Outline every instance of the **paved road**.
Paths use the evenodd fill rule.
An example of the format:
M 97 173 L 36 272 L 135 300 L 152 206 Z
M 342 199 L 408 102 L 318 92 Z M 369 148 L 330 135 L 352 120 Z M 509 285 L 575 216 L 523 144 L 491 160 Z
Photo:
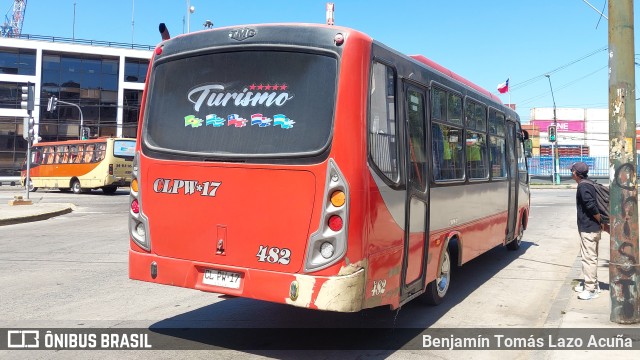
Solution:
M 501 246 L 472 261 L 454 272 L 447 302 L 437 307 L 429 307 L 414 301 L 395 312 L 382 307 L 353 314 L 317 312 L 247 299 L 226 299 L 214 294 L 129 280 L 127 266 L 128 234 L 127 226 L 128 192 L 120 191 L 111 197 L 98 193 L 77 195 L 55 191 L 39 191 L 31 196 L 34 201 L 75 203 L 76 209 L 73 213 L 38 222 L 0 227 L 0 306 L 0 328 L 11 327 L 114 327 L 123 328 L 143 327 L 226 327 L 235 328 L 308 327 L 315 328 L 354 327 L 415 328 L 415 333 L 398 333 L 397 343 L 409 342 L 429 328 L 470 327 L 556 327 L 559 314 L 552 312 L 558 294 L 578 253 L 573 189 L 534 189 L 532 193 L 532 214 L 521 250 L 512 253 Z M 375 358 L 405 359 L 428 356 L 443 358 L 494 358 L 495 352 L 383 350 L 347 354 Z M 293 357 L 289 351 L 238 351 L 226 350 L 213 353 L 194 351 L 152 353 L 154 357 L 202 358 L 206 357 L 227 358 Z M 115 356 L 114 352 L 64 352 L 38 352 L 39 358 L 105 358 Z M 538 359 L 541 354 L 501 350 L 501 356 Z M 307 353 L 308 358 L 327 358 L 346 355 L 338 351 Z M 151 352 L 126 352 L 126 358 L 147 358 Z M 7 201 L 16 192 L 0 188 L 0 201 Z M 0 355 L 4 358 L 28 358 L 23 351 Z

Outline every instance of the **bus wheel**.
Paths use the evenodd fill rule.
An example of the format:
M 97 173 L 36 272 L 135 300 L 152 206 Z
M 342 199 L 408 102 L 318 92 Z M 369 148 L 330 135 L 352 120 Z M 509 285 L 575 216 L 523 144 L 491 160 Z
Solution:
M 39 189 L 36 187 L 34 187 L 32 182 L 30 179 L 29 184 L 29 192 L 35 192 Z
M 76 194 L 80 194 L 82 191 L 81 185 L 79 181 L 79 180 L 76 179 L 72 181 L 71 186 L 72 191 Z
M 101 188 L 104 194 L 112 195 L 113 194 L 117 191 L 117 186 L 106 186 Z
M 524 228 L 523 224 L 520 224 L 519 231 L 517 237 L 506 245 L 508 250 L 516 250 L 520 248 L 524 232 Z
M 421 297 L 422 301 L 430 305 L 439 305 L 443 300 L 447 293 L 450 284 L 451 274 L 451 261 L 448 247 L 444 252 L 441 265 L 436 279 L 427 285 L 426 292 Z

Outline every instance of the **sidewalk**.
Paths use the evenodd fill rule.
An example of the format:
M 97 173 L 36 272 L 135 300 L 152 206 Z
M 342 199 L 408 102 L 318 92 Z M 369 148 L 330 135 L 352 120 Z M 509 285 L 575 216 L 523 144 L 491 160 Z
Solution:
M 581 259 L 579 253 L 577 256 L 570 273 L 571 283 L 568 287 L 570 297 L 564 314 L 561 320 L 561 327 L 566 328 L 574 328 L 578 327 L 591 328 L 624 328 L 630 326 L 615 323 L 610 321 L 611 309 L 611 304 L 609 284 L 610 237 L 608 233 L 603 233 L 602 237 L 599 243 L 598 278 L 600 284 L 601 292 L 598 298 L 590 300 L 578 300 L 577 293 L 573 291 L 573 287 L 579 283 L 582 278 L 581 265 Z
M 578 253 L 575 260 L 562 288 L 556 298 L 544 327 L 566 329 L 583 329 L 587 330 L 604 329 L 620 329 L 620 334 L 626 334 L 633 333 L 632 337 L 636 344 L 640 339 L 636 338 L 640 324 L 619 324 L 611 321 L 611 304 L 609 284 L 610 235 L 604 232 L 599 243 L 598 277 L 601 290 L 599 297 L 591 300 L 581 300 L 577 298 L 578 293 L 572 289 L 582 280 L 581 261 L 580 255 Z M 577 350 L 567 351 L 551 352 L 548 358 L 565 360 L 578 359 L 582 360 L 587 356 L 593 356 L 594 352 L 587 354 L 587 350 Z M 617 358 L 628 358 L 638 356 L 638 351 L 620 350 L 611 350 L 598 354 L 604 354 L 608 357 Z
M 68 203 L 46 203 L 34 202 L 30 205 L 9 205 L 8 200 L 4 199 L 0 204 L 0 226 L 16 224 L 44 220 L 53 217 L 69 213 L 74 210 L 75 205 Z

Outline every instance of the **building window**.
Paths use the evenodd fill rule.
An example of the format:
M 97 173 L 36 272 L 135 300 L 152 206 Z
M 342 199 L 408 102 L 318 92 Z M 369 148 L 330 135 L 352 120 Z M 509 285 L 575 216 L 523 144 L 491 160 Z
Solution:
M 17 49 L 0 49 L 0 73 L 18 75 L 35 75 L 36 50 L 28 49 Z
M 140 104 L 142 97 L 142 91 L 138 90 L 129 90 L 125 89 L 124 92 L 123 117 L 123 128 L 122 135 L 123 137 L 134 138 L 137 136 L 137 131 L 138 119 L 140 111 Z
M 100 57 L 89 55 L 83 55 L 53 54 L 43 54 L 43 63 L 41 104 L 45 104 L 51 96 L 55 96 L 61 100 L 79 105 L 82 109 L 83 125 L 88 128 L 92 137 L 99 136 L 116 136 L 118 78 L 118 71 L 119 63 L 117 59 Z M 46 112 L 46 106 L 41 106 L 40 135 L 46 141 L 77 139 L 80 135 L 80 113 L 76 107 L 60 104 L 54 113 Z
M 22 100 L 21 95 L 21 87 L 27 85 L 26 83 L 4 82 L 0 82 L 0 108 L 11 109 L 20 109 Z
M 16 118 L 0 118 L 0 176 L 20 176 L 20 168 L 25 156 L 27 144 L 22 135 L 22 123 L 18 124 Z
M 145 81 L 149 61 L 147 60 L 134 59 L 126 58 L 125 63 L 125 72 L 124 81 L 129 82 L 140 83 L 144 83 Z

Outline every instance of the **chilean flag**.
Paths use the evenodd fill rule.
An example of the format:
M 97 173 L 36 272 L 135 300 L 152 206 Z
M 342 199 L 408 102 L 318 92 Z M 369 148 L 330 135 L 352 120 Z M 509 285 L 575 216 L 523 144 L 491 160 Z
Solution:
M 497 90 L 502 94 L 508 92 L 509 80 L 508 78 L 504 83 L 502 83 L 497 86 Z

